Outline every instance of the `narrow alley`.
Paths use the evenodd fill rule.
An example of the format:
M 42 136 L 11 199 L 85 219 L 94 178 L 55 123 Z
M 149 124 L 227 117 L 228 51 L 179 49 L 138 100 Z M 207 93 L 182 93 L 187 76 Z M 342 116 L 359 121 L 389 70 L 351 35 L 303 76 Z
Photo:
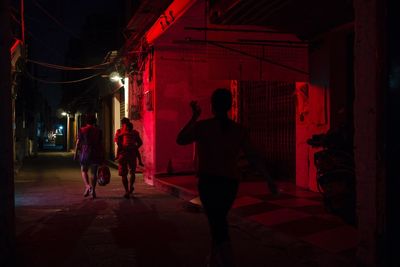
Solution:
M 400 43 L 399 20 L 400 0 L 329 0 L 325 1 L 251 0 L 131 0 L 114 1 L 24 0 L 0 0 L 0 267 L 56 266 L 225 267 L 399 267 L 398 244 L 400 237 L 399 189 L 400 135 Z
M 78 163 L 73 161 L 71 153 L 57 152 L 47 152 L 27 161 L 16 177 L 16 222 L 18 266 L 204 266 L 210 243 L 206 219 L 201 210 L 189 205 L 187 201 L 179 199 L 144 183 L 139 174 L 137 190 L 132 198 L 124 200 L 122 186 L 115 170 L 112 170 L 112 179 L 109 185 L 97 188 L 98 199 L 84 198 Z M 230 227 L 237 266 L 343 266 L 354 266 L 349 258 L 341 254 L 337 254 L 315 247 L 292 236 L 286 235 L 245 219 L 237 214 L 232 214 Z

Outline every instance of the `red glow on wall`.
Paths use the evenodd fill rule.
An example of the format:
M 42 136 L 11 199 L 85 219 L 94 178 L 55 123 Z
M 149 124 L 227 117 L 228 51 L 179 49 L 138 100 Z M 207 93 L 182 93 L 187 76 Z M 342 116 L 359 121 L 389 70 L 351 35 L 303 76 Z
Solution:
M 307 140 L 312 137 L 313 134 L 318 134 L 325 133 L 329 128 L 329 102 L 328 89 L 319 85 L 308 83 L 300 83 L 296 83 L 296 151 L 296 185 L 305 188 L 317 191 L 316 176 L 316 169 L 314 165 L 314 154 L 322 149 L 313 147 L 307 144 Z
M 21 40 L 17 39 L 16 38 L 13 44 L 10 49 L 10 52 L 11 54 L 14 53 L 17 48 L 19 44 L 22 44 Z
M 165 11 L 163 15 L 159 18 L 146 34 L 146 38 L 147 42 L 151 44 L 156 39 L 169 27 L 184 14 L 189 7 L 197 1 L 193 0 L 175 0 Z
M 193 171 L 193 146 L 177 146 L 176 141 L 176 136 L 180 129 L 190 118 L 190 111 L 188 103 L 192 100 L 198 101 L 203 110 L 202 119 L 211 116 L 209 99 L 214 88 L 223 87 L 231 88 L 235 99 L 231 115 L 233 119 L 237 119 L 239 115 L 238 111 L 240 99 L 237 80 L 308 81 L 309 77 L 302 72 L 298 72 L 283 68 L 282 64 L 294 67 L 301 70 L 308 70 L 307 47 L 294 49 L 269 47 L 268 51 L 249 46 L 231 45 L 227 47 L 222 47 L 210 45 L 200 45 L 191 43 L 209 38 L 218 42 L 233 42 L 239 39 L 277 39 L 276 35 L 272 36 L 265 33 L 254 34 L 251 30 L 253 26 L 233 27 L 241 31 L 233 33 L 227 26 L 217 26 L 221 31 L 208 32 L 206 38 L 203 31 L 190 31 L 185 28 L 189 26 L 201 28 L 207 23 L 204 13 L 206 6 L 206 1 L 182 0 L 175 0 L 163 13 L 146 34 L 147 42 L 153 47 L 152 54 L 147 58 L 145 71 L 143 75 L 143 130 L 142 134 L 144 143 L 142 150 L 146 158 L 144 177 L 149 184 L 156 173 L 175 173 Z M 305 188 L 309 184 L 308 166 L 304 165 L 301 178 Z M 266 61 L 260 64 L 260 54 L 272 59 L 282 65 L 271 64 Z M 308 159 L 308 147 L 303 146 L 302 161 L 307 165 Z M 290 40 L 297 41 L 297 36 L 287 34 L 278 37 L 284 40 Z M 148 109 L 147 98 L 152 99 L 152 109 Z M 304 129 L 304 138 L 311 134 Z

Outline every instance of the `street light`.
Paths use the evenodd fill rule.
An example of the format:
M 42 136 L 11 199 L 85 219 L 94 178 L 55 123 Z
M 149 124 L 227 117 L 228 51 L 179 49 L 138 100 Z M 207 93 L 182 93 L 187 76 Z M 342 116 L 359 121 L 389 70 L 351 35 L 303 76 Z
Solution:
M 109 75 L 110 80 L 114 82 L 121 81 L 122 78 L 121 77 L 119 73 L 115 71 L 113 72 Z
M 68 152 L 70 148 L 70 130 L 69 132 L 70 124 L 70 114 L 65 111 L 64 111 L 60 114 L 64 117 L 66 117 L 66 128 L 65 133 L 63 130 L 64 136 L 64 141 L 66 144 L 65 150 L 66 149 Z M 59 126 L 60 130 L 64 129 L 63 128 L 63 126 Z

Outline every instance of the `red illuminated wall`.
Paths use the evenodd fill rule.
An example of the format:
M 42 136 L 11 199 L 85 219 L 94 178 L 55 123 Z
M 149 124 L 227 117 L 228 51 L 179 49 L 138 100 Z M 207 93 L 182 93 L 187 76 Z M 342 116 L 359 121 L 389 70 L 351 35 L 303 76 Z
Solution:
M 297 110 L 296 119 L 296 184 L 302 187 L 317 190 L 316 183 L 316 170 L 314 164 L 314 153 L 322 148 L 313 148 L 305 142 L 314 134 L 325 133 L 331 127 L 335 127 L 347 122 L 352 123 L 352 112 L 353 106 L 350 100 L 352 87 L 352 79 L 351 72 L 346 71 L 353 68 L 351 67 L 352 53 L 347 45 L 351 38 L 351 33 L 345 28 L 342 32 L 336 32 L 327 34 L 316 41 L 322 44 L 319 48 L 312 50 L 309 56 L 310 74 L 310 79 L 309 83 L 296 83 Z M 305 86 L 307 87 L 308 97 L 303 94 Z M 303 113 L 302 120 L 300 119 L 301 113 Z
M 329 128 L 329 89 L 312 83 L 296 83 L 297 112 L 296 113 L 296 185 L 305 188 L 317 191 L 316 178 L 316 169 L 314 165 L 314 153 L 322 149 L 320 148 L 314 148 L 307 144 L 307 140 L 314 134 L 320 134 L 326 132 Z M 308 90 L 308 97 L 303 94 L 304 90 Z
M 297 107 L 296 122 L 296 185 L 316 191 L 317 191 L 316 180 L 316 170 L 314 164 L 314 153 L 320 150 L 320 148 L 313 148 L 306 143 L 309 138 L 314 134 L 320 134 L 326 132 L 329 128 L 330 120 L 329 111 L 330 97 L 329 99 L 330 81 L 330 49 L 329 42 L 324 42 L 324 45 L 310 53 L 309 57 L 310 73 L 310 82 L 306 84 L 304 83 L 297 83 L 296 88 Z M 308 91 L 308 96 L 304 96 L 301 91 L 304 91 L 304 86 L 306 86 Z M 300 115 L 303 111 L 303 121 L 300 120 Z
M 156 145 L 154 141 L 155 131 L 155 114 L 154 103 L 155 105 L 154 92 L 155 88 L 154 65 L 153 66 L 153 72 L 150 76 L 150 61 L 148 61 L 146 65 L 145 71 L 143 74 L 143 97 L 142 128 L 142 133 L 143 145 L 141 149 L 142 157 L 145 164 L 144 174 L 144 178 L 147 183 L 152 184 L 152 178 L 154 177 L 155 165 L 155 155 Z
M 179 172 L 193 170 L 193 146 L 190 145 L 185 147 L 179 146 L 175 142 L 178 132 L 190 118 L 191 114 L 189 103 L 192 99 L 198 101 L 202 109 L 202 119 L 211 116 L 209 99 L 212 92 L 215 88 L 222 87 L 229 87 L 230 82 L 221 80 L 209 80 L 207 64 L 205 63 L 189 61 L 185 62 L 181 61 L 180 53 L 164 51 L 156 54 L 157 73 L 156 94 L 156 136 L 155 140 L 156 152 L 156 172 L 167 172 L 168 164 L 172 165 L 172 171 Z
M 259 33 L 240 31 L 231 32 L 227 31 L 209 32 L 190 30 L 186 27 L 218 27 L 214 25 L 207 25 L 205 21 L 205 1 L 198 1 L 191 6 L 182 17 L 160 33 L 155 31 L 159 36 L 155 38 L 153 43 L 154 51 L 153 59 L 147 62 L 144 80 L 144 91 L 152 92 L 153 110 L 147 110 L 144 102 L 143 129 L 143 136 L 145 143 L 143 149 L 147 156 L 146 174 L 149 178 L 158 173 L 165 173 L 169 171 L 176 173 L 193 170 L 193 147 L 189 145 L 184 147 L 176 145 L 176 136 L 180 129 L 190 118 L 189 101 L 198 100 L 203 110 L 202 118 L 210 117 L 210 108 L 209 99 L 213 90 L 218 87 L 230 87 L 231 80 L 265 80 L 308 81 L 308 75 L 288 70 L 259 60 L 258 55 L 265 55 L 272 59 L 296 68 L 307 71 L 308 65 L 306 49 L 285 49 L 259 48 L 242 45 L 241 48 L 245 53 L 249 53 L 254 56 L 245 56 L 227 49 L 211 45 L 207 42 L 211 40 L 222 41 L 228 41 L 253 38 L 258 39 L 277 39 L 298 41 L 295 36 L 286 34 L 272 36 L 265 33 Z

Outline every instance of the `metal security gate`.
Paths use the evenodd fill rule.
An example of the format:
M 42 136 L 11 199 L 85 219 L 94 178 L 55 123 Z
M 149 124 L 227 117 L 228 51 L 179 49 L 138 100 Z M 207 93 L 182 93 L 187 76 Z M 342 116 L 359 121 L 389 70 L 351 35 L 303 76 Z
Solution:
M 294 95 L 295 87 L 295 83 L 256 81 L 242 81 L 239 86 L 240 102 L 239 108 L 240 120 L 248 129 L 251 140 L 256 147 L 267 159 L 270 171 L 273 176 L 282 179 L 295 180 L 295 100 Z
M 121 87 L 120 91 L 119 89 L 120 101 L 120 118 L 126 117 L 125 114 L 125 102 L 126 104 L 125 98 L 125 94 L 124 89 L 125 91 L 124 87 Z

